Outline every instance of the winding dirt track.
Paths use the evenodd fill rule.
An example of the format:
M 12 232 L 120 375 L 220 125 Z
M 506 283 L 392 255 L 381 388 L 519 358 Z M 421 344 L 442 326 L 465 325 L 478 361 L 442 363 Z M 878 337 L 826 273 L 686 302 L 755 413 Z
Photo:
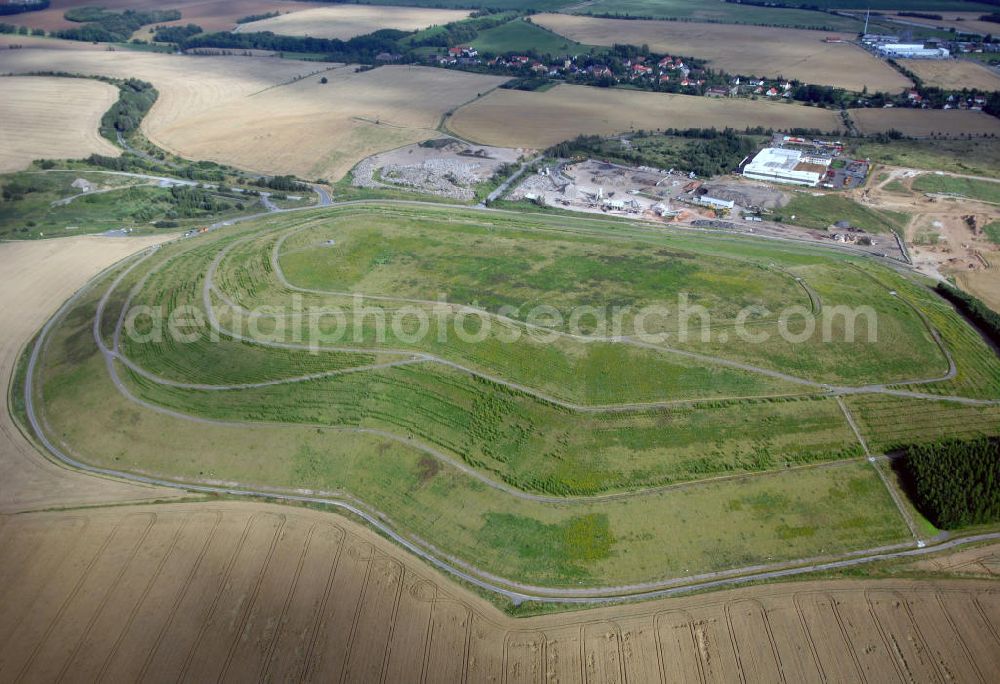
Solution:
M 161 242 L 163 238 L 81 238 L 0 244 L 0 270 L 4 275 L 4 286 L 0 292 L 0 327 L 4 332 L 0 340 L 0 384 L 6 402 L 10 380 L 20 351 L 59 305 L 90 278 L 106 267 L 142 248 Z M 70 471 L 44 459 L 13 423 L 7 410 L 0 413 L 0 513 L 62 505 L 79 505 L 173 498 L 180 496 L 179 492 L 95 478 Z
M 356 681 L 521 681 L 557 678 L 563 681 L 822 681 L 987 680 L 1000 666 L 1000 593 L 995 582 L 811 582 L 782 587 L 762 587 L 523 620 L 511 619 L 369 530 L 341 518 L 314 511 L 254 503 L 193 502 L 42 512 L 44 508 L 159 499 L 178 493 L 97 478 L 61 468 L 43 459 L 4 413 L 0 418 L 0 610 L 0 680 L 50 680 L 66 677 L 122 681 L 146 679 L 293 679 Z M 0 351 L 1 380 L 7 384 L 19 351 L 62 300 L 100 269 L 154 242 L 147 239 L 72 238 L 67 240 L 0 245 L 0 264 L 8 278 L 0 296 L 0 318 L 6 333 Z

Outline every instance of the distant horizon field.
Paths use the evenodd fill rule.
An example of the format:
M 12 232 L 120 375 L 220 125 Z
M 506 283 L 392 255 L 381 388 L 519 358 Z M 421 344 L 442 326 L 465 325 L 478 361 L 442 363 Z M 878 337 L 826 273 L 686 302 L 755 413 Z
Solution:
M 824 39 L 829 33 L 784 28 L 739 26 L 713 23 L 671 22 L 596 18 L 576 15 L 544 14 L 532 16 L 534 22 L 584 44 L 611 45 L 616 43 L 647 44 L 654 51 L 707 60 L 710 66 L 743 76 L 782 77 L 819 85 L 829 85 L 859 92 L 866 88 L 870 91 L 898 92 L 913 84 L 888 64 L 850 43 L 825 43 Z
M 469 16 L 470 11 L 392 6 L 339 4 L 334 6 L 318 7 L 240 25 L 237 31 L 244 32 L 268 31 L 281 35 L 347 40 L 354 37 L 368 34 L 381 29 L 394 29 L 410 31 L 461 20 Z

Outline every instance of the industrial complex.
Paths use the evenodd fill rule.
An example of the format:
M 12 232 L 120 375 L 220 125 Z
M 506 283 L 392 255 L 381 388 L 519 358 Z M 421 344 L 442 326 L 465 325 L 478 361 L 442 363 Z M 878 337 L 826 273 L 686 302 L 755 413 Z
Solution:
M 811 155 L 795 149 L 770 147 L 762 149 L 744 168 L 743 175 L 750 179 L 806 186 L 817 186 L 825 176 L 832 160 L 830 157 Z

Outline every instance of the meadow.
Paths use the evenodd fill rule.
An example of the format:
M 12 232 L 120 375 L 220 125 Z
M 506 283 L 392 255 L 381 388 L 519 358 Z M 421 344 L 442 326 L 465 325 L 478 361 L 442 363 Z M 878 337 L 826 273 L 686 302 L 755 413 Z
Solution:
M 921 387 L 940 394 L 988 395 L 999 361 L 984 354 L 977 334 L 926 290 L 892 271 L 868 264 L 878 277 L 859 277 L 850 257 L 797 245 L 764 244 L 747 238 L 672 234 L 618 221 L 410 206 L 399 204 L 277 216 L 164 246 L 153 257 L 105 276 L 71 307 L 46 342 L 37 384 L 46 428 L 88 463 L 186 481 L 236 482 L 248 486 L 327 492 L 361 502 L 404 533 L 497 575 L 550 586 L 647 581 L 903 541 L 906 528 L 835 399 L 818 382 L 866 384 L 944 376 L 948 365 L 915 306 L 926 313 L 957 360 L 957 378 Z M 483 309 L 547 302 L 557 310 L 604 302 L 658 303 L 688 288 L 721 313 L 723 330 L 736 309 L 749 303 L 811 308 L 867 303 L 879 312 L 879 345 L 740 345 L 721 341 L 681 346 L 694 357 L 662 348 L 587 342 L 572 338 L 439 342 L 436 328 L 415 339 L 394 326 L 379 340 L 377 326 L 351 321 L 346 338 L 314 340 L 296 319 L 259 306 L 337 304 L 359 291 L 391 310 L 442 294 L 459 304 L 480 293 Z M 136 325 L 140 337 L 115 333 L 121 316 L 142 305 L 201 309 L 182 326 L 190 339 L 145 340 L 152 323 Z M 865 431 L 885 423 L 896 404 L 868 394 L 848 398 Z M 103 297 L 97 329 L 103 345 L 120 347 L 114 382 L 92 335 Z M 805 385 L 764 371 L 742 370 L 728 362 L 747 362 L 804 377 Z M 274 346 L 278 320 L 299 343 Z M 962 419 L 974 429 L 993 420 L 986 409 Z M 751 320 L 753 330 L 773 329 L 773 319 Z M 503 333 L 524 324 L 493 318 Z M 241 306 L 261 313 L 247 320 Z
M 109 467 L 163 475 L 181 481 L 222 480 L 301 489 L 349 492 L 417 538 L 430 539 L 444 552 L 475 561 L 484 571 L 551 586 L 640 581 L 855 548 L 862 543 L 880 544 L 898 542 L 906 532 L 873 470 L 863 462 L 848 461 L 827 467 L 777 471 L 747 480 L 719 481 L 611 501 L 545 502 L 522 498 L 488 485 L 452 463 L 428 456 L 417 436 L 393 440 L 384 434 L 315 425 L 198 422 L 160 412 L 127 400 L 113 385 L 88 331 L 104 282 L 74 308 L 47 345 L 42 382 L 47 425 L 84 460 Z M 146 392 L 146 381 L 122 375 L 131 391 Z
M 993 203 L 1000 204 L 1000 182 L 994 182 L 932 174 L 924 174 L 914 180 L 912 186 L 914 190 L 921 192 L 951 194 L 970 199 Z
M 796 192 L 789 203 L 778 211 L 781 220 L 792 224 L 819 230 L 827 230 L 840 221 L 849 221 L 852 226 L 873 233 L 887 234 L 891 231 L 901 232 L 907 225 L 910 216 L 901 213 L 875 209 L 860 204 L 838 193 L 818 194 L 802 192 Z
M 540 54 L 560 55 L 579 54 L 589 51 L 589 47 L 525 20 L 520 18 L 480 32 L 471 45 L 480 51 L 498 54 L 532 50 Z
M 794 79 L 813 84 L 833 86 L 859 92 L 866 88 L 870 91 L 898 92 L 912 84 L 886 63 L 849 43 L 826 43 L 827 33 L 783 28 L 738 26 L 726 24 L 609 19 L 559 14 L 545 14 L 532 17 L 532 21 L 581 43 L 599 45 L 627 44 L 646 45 L 655 51 L 707 60 L 709 66 L 737 75 Z
M 872 141 L 852 141 L 850 145 L 850 153 L 862 158 L 869 158 L 876 162 L 889 165 L 987 177 L 1000 178 L 1000 146 L 985 144 L 976 140 L 899 140 L 886 143 L 880 143 Z
M 119 150 L 100 135 L 98 130 L 102 116 L 118 98 L 118 89 L 108 84 L 82 79 L 37 77 L 1 77 L 0 85 L 4 97 L 0 99 L 0 174 L 27 168 L 35 158 L 80 158 L 96 153 L 117 157 Z

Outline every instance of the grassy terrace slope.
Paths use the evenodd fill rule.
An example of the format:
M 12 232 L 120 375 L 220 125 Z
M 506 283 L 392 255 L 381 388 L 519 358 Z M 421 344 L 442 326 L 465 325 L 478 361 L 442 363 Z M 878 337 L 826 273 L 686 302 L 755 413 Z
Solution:
M 724 237 L 671 235 L 620 222 L 394 205 L 390 208 L 354 207 L 268 219 L 174 244 L 99 281 L 72 306 L 47 340 L 35 386 L 45 431 L 88 463 L 175 479 L 336 493 L 379 511 L 400 532 L 490 573 L 539 585 L 626 584 L 905 541 L 906 528 L 855 438 L 836 399 L 814 382 L 828 376 L 848 386 L 942 376 L 947 366 L 921 318 L 900 298 L 883 297 L 884 283 L 858 277 L 848 258 Z M 507 308 L 543 303 L 565 313 L 577 305 L 670 303 L 686 290 L 719 314 L 709 345 L 689 343 L 689 350 L 719 358 L 677 354 L 660 346 L 583 340 L 558 329 L 551 342 Z M 882 346 L 812 343 L 760 351 L 717 341 L 743 305 L 821 312 L 843 302 L 872 301 L 886 335 Z M 410 310 L 400 325 L 387 325 L 382 339 L 371 319 L 328 315 L 316 327 L 303 323 L 301 311 L 347 303 L 351 293 L 366 293 L 366 305 Z M 158 337 L 148 314 L 134 319 L 140 338 L 116 330 L 145 305 L 180 319 L 187 341 Z M 443 311 L 424 336 L 414 335 L 415 315 L 440 294 L 481 309 Z M 975 356 L 961 378 L 995 374 L 997 359 Z M 480 342 L 439 334 L 459 317 L 470 334 L 490 330 Z M 784 371 L 782 353 L 796 354 L 795 379 L 763 366 L 768 358 Z M 756 332 L 775 329 L 778 321 L 763 315 L 747 324 Z M 878 423 L 878 402 L 858 407 L 868 424 Z M 94 337 L 94 318 L 101 343 L 118 357 L 108 366 Z M 905 285 L 900 277 L 876 267 L 880 278 Z M 905 301 L 924 305 L 915 287 Z M 945 341 L 963 330 L 957 317 Z M 982 430 L 990 431 L 990 414 L 981 413 Z M 624 337 L 637 320 L 625 316 Z

